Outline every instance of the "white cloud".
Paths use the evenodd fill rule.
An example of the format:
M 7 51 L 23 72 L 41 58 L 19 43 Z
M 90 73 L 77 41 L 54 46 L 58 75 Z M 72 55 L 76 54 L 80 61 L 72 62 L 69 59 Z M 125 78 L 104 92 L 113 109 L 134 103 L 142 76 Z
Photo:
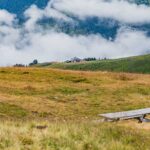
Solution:
M 150 23 L 150 7 L 145 5 L 138 5 L 134 3 L 131 3 L 126 0 L 81 0 L 51 0 L 45 8 L 46 9 L 41 9 L 34 5 L 29 8 L 25 13 L 26 16 L 30 18 L 27 24 L 28 27 L 32 27 L 36 22 L 38 20 L 44 17 L 49 17 L 61 20 L 68 21 L 74 21 L 70 18 L 65 14 L 71 14 L 80 18 L 80 19 L 84 19 L 88 17 L 93 17 L 93 16 L 101 18 L 109 18 L 114 19 L 123 23 L 135 24 L 142 23 Z
M 38 8 L 36 5 L 33 5 L 28 9 L 24 12 L 25 17 L 29 19 L 28 20 L 25 24 L 26 29 L 28 30 L 32 30 L 34 29 L 37 22 L 38 21 L 43 18 L 45 17 L 48 18 L 52 18 L 65 21 L 69 22 L 73 22 L 73 20 L 64 14 L 53 8 L 52 7 L 53 1 L 50 1 L 47 6 L 48 7 L 46 7 L 43 9 Z
M 12 25 L 13 21 L 14 21 L 15 15 L 9 13 L 5 10 L 0 10 L 0 24 Z
M 28 19 L 25 24 L 25 28 L 28 30 L 33 30 L 35 28 L 36 24 L 36 23 L 39 19 L 43 17 L 43 11 L 41 9 L 37 8 L 37 6 L 36 5 L 32 5 L 31 7 L 24 12 L 25 17 Z
M 20 42 L 20 37 L 17 30 L 15 35 L 14 32 L 10 32 L 6 38 L 7 42 L 0 42 L 0 51 L 1 55 L 0 64 L 2 65 L 18 63 L 27 63 L 31 62 L 35 58 L 41 61 L 40 62 L 58 60 L 56 61 L 64 60 L 68 59 L 72 57 L 77 56 L 82 58 L 91 56 L 92 57 L 106 57 L 110 58 L 123 57 L 133 55 L 143 54 L 147 50 L 149 50 L 150 44 L 150 38 L 146 37 L 145 33 L 137 31 L 124 30 L 119 32 L 115 40 L 116 41 L 109 41 L 98 35 L 94 35 L 84 36 L 83 35 L 77 36 L 70 36 L 64 33 L 59 33 L 51 31 L 47 31 L 46 33 L 38 32 L 31 32 L 27 34 L 25 40 L 24 38 L 25 43 L 21 43 L 21 50 L 16 50 L 18 49 L 14 46 Z M 12 40 L 12 38 L 15 39 L 16 40 Z
M 60 11 L 67 12 L 65 13 L 70 13 L 79 17 L 82 19 L 87 18 L 85 17 L 90 17 L 94 16 L 102 18 L 111 18 L 117 20 L 121 22 L 128 23 L 150 23 L 150 7 L 149 7 L 145 5 L 139 5 L 132 3 L 127 2 L 129 1 L 123 0 L 111 0 L 107 1 L 103 0 L 57 0 L 53 2 L 54 9 L 55 8 Z

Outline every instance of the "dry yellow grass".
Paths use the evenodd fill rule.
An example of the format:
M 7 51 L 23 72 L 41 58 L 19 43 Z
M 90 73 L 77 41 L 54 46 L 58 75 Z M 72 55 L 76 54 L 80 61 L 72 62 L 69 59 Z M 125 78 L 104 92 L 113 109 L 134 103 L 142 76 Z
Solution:
M 0 116 L 2 116 L 5 118 L 36 118 L 44 118 L 54 120 L 75 119 L 84 120 L 87 118 L 95 119 L 99 113 L 100 113 L 133 109 L 137 108 L 150 107 L 150 75 L 136 74 L 119 73 L 101 72 L 90 72 L 68 71 L 49 69 L 25 68 L 0 68 Z
M 53 123 L 45 122 L 40 123 L 40 125 L 47 125 L 47 128 L 41 130 L 37 129 L 37 125 L 39 125 L 39 122 L 15 122 L 5 121 L 0 123 L 0 149 L 3 150 L 142 150 L 148 150 L 150 146 L 149 139 L 150 141 L 150 133 L 142 129 L 132 128 L 128 126 L 122 126 L 122 123 L 118 124 L 114 123 L 96 123 L 98 124 L 87 122 L 81 123 L 65 122 L 67 123 L 57 122 Z
M 99 123 L 92 120 L 100 119 L 96 116 L 100 113 L 133 109 L 137 108 L 150 107 L 150 75 L 102 72 L 90 72 L 68 71 L 49 69 L 25 68 L 0 68 L 0 116 L 1 120 L 0 125 L 0 149 L 5 150 L 84 150 L 134 150 L 149 149 L 150 134 L 146 131 L 150 129 L 149 124 L 138 125 L 137 122 L 132 121 L 128 121 L 116 123 Z M 44 129 L 37 129 L 38 125 L 44 127 Z

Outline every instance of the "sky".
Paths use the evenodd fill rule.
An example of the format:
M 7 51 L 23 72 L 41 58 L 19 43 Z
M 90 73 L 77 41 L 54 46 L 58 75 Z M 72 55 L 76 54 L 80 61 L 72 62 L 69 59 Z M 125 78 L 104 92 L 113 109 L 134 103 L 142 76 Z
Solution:
M 145 54 L 149 52 L 150 54 L 150 38 L 146 31 L 136 29 L 132 29 L 130 26 L 146 24 L 150 24 L 150 7 L 145 5 L 139 5 L 128 2 L 124 0 L 110 0 L 108 1 L 102 0 L 51 0 L 45 8 L 41 9 L 34 5 L 29 8 L 27 8 L 23 15 L 27 19 L 24 23 L 20 25 L 17 16 L 4 10 L 0 10 L 0 66 L 9 66 L 14 64 L 19 63 L 27 64 L 31 62 L 35 59 L 37 59 L 41 62 L 58 61 L 63 61 L 71 58 L 76 56 L 81 58 L 90 57 L 105 58 L 103 57 L 112 58 L 127 57 L 129 56 Z M 42 28 L 38 23 L 38 21 L 44 18 L 51 18 L 55 19 L 59 21 L 67 22 L 73 25 L 77 23 L 71 15 L 81 20 L 85 20 L 90 17 L 96 17 L 100 19 L 102 18 L 116 20 L 121 24 L 114 39 L 108 39 L 104 38 L 101 34 L 88 34 L 84 35 L 80 34 L 75 34 L 71 35 L 64 32 L 60 32 L 56 31 L 54 27 L 47 29 Z

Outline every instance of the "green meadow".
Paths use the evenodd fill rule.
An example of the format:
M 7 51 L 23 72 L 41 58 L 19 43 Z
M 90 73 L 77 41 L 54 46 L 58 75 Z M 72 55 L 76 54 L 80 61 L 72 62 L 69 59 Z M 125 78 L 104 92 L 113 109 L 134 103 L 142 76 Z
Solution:
M 78 63 L 44 63 L 36 65 L 38 67 L 45 67 L 56 68 L 69 70 L 73 70 L 90 71 L 103 71 L 120 72 L 137 73 L 150 73 L 150 55 L 145 55 L 141 56 L 137 56 L 125 58 L 117 59 L 113 59 L 101 60 L 86 62 L 85 61 Z

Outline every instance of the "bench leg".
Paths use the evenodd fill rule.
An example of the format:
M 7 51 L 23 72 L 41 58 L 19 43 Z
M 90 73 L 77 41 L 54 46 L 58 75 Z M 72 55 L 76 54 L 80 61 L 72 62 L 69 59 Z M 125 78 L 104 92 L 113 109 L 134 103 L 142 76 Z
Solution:
M 142 123 L 144 118 L 145 118 L 145 115 L 142 116 L 138 118 L 136 119 L 138 119 L 138 123 Z
M 146 116 L 147 115 L 143 115 L 143 116 L 138 118 L 139 122 L 139 123 L 146 122 L 150 122 L 150 119 L 145 118 Z

